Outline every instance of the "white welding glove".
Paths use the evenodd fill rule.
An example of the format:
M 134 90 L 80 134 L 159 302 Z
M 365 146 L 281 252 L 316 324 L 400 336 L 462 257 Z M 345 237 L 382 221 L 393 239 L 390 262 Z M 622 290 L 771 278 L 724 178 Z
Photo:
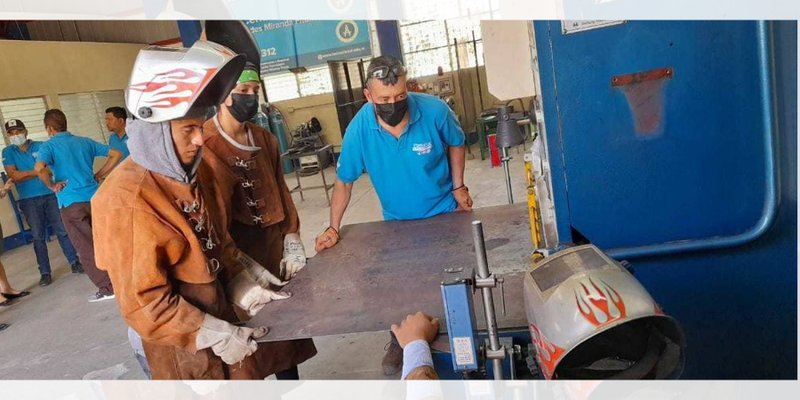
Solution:
M 250 317 L 254 316 L 268 303 L 274 300 L 281 300 L 291 298 L 291 294 L 287 292 L 277 292 L 260 286 L 250 275 L 249 271 L 242 271 L 237 275 L 227 284 L 226 291 L 229 301 L 244 310 Z
M 285 236 L 284 241 L 283 259 L 281 260 L 280 271 L 281 276 L 284 280 L 288 280 L 294 277 L 300 270 L 306 266 L 307 261 L 303 244 L 298 233 L 290 233 Z
M 256 339 L 263 337 L 268 333 L 268 328 L 264 327 L 254 329 L 245 327 L 239 327 L 205 313 L 204 320 L 196 338 L 195 344 L 198 350 L 209 348 L 227 364 L 232 365 L 242 361 L 248 356 L 253 354 L 257 349 Z
M 287 285 L 288 281 L 283 281 L 271 273 L 259 263 L 241 251 L 238 251 L 236 257 L 239 262 L 244 266 L 247 271 L 257 284 L 264 288 L 270 289 L 270 285 L 281 286 Z

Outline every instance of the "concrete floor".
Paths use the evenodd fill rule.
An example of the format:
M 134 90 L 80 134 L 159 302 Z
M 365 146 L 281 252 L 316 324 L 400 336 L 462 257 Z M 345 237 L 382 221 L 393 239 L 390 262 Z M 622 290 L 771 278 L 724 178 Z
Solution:
M 37 285 L 39 277 L 32 245 L 8 251 L 1 258 L 14 288 L 30 290 L 33 294 L 8 307 L 0 307 L 0 322 L 11 323 L 10 327 L 0 334 L 0 379 L 144 379 L 143 374 L 133 356 L 126 334 L 126 328 L 113 301 L 87 304 L 87 297 L 96 290 L 85 275 L 72 275 L 56 240 L 49 243 L 54 282 L 50 287 L 41 288 Z M 314 338 L 319 354 L 299 367 L 302 379 L 385 379 L 380 366 L 384 346 L 389 339 L 386 332 Z M 467 159 L 465 177 L 476 207 L 507 204 L 504 174 L 502 168 L 491 168 L 489 160 L 481 161 L 474 145 L 475 159 Z M 301 235 L 309 258 L 315 254 L 313 243 L 315 236 L 328 225 L 329 207 L 321 189 L 304 193 L 305 200 L 301 201 L 298 193 L 293 196 L 301 218 Z M 367 175 L 355 183 L 350 204 L 344 218 L 344 225 L 381 220 L 381 207 Z M 521 147 L 519 152 L 512 150 L 511 172 L 515 201 L 524 203 L 526 195 Z M 321 184 L 319 175 L 303 178 L 304 186 Z M 289 186 L 294 186 L 294 175 L 286 175 Z M 335 171 L 331 168 L 325 172 L 331 179 Z

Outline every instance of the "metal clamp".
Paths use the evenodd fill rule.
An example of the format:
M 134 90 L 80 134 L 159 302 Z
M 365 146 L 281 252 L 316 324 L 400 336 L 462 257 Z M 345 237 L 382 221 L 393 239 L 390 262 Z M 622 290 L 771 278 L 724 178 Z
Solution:
M 211 258 L 208 262 L 208 271 L 212 274 L 216 273 L 220 268 L 220 264 L 218 260 L 215 258 Z
M 481 221 L 473 221 L 472 226 L 473 238 L 476 255 L 477 266 L 475 280 L 475 286 L 478 287 L 478 280 L 482 281 L 480 289 L 481 289 L 483 301 L 489 345 L 486 350 L 487 359 L 492 360 L 495 380 L 503 380 L 502 360 L 505 356 L 505 351 L 499 340 L 492 290 L 496 285 L 498 281 L 489 271 L 487 256 L 482 225 Z
M 201 232 L 204 228 L 205 223 L 205 219 L 202 215 L 196 220 L 196 224 L 194 229 L 197 233 Z
M 249 207 L 254 207 L 259 208 L 264 205 L 264 201 L 262 199 L 256 200 L 254 200 L 248 197 L 246 200 L 246 205 Z
M 182 210 L 184 213 L 189 214 L 196 212 L 199 207 L 199 203 L 196 200 L 191 203 L 192 204 L 186 203 L 183 205 Z
M 241 168 L 248 171 L 256 168 L 255 164 L 255 160 L 251 159 L 243 159 L 235 156 L 229 158 L 228 161 L 232 166 L 236 167 Z
M 212 250 L 215 246 L 216 248 L 216 242 L 215 244 L 213 240 L 210 235 L 208 238 L 201 239 L 204 241 L 204 245 L 206 250 Z
M 260 188 L 260 180 L 256 179 L 251 180 L 243 179 L 241 181 L 241 186 L 244 188 L 251 188 L 256 189 Z
M 474 284 L 476 288 L 496 288 L 499 283 L 501 294 L 501 304 L 502 312 L 505 317 L 506 313 L 506 309 L 504 287 L 504 277 L 498 277 L 494 274 L 490 274 L 487 278 L 481 278 L 476 276 L 474 279 Z

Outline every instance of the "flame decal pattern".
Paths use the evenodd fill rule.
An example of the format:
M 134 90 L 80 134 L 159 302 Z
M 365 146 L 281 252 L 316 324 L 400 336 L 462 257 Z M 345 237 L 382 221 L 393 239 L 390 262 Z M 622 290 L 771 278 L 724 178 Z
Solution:
M 552 378 L 556 364 L 564 354 L 565 350 L 548 341 L 535 324 L 531 323 L 530 322 L 529 327 L 533 344 L 537 347 L 537 358 L 540 368 L 547 379 Z
M 140 104 L 154 108 L 171 108 L 183 103 L 190 103 L 197 93 L 214 75 L 216 68 L 200 69 L 195 69 L 179 68 L 155 75 L 153 79 L 148 82 L 137 83 L 129 85 L 130 90 L 142 92 Z
M 581 281 L 581 289 L 575 290 L 575 298 L 577 307 L 580 313 L 588 322 L 597 327 L 601 326 L 626 317 L 626 308 L 623 300 L 617 291 L 605 282 L 601 280 L 602 289 L 590 277 L 588 285 Z

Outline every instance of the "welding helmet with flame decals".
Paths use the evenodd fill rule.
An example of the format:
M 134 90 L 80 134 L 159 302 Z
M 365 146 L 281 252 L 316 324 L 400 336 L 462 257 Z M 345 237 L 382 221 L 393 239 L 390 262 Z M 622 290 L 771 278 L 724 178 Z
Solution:
M 662 379 L 677 378 L 683 370 L 685 341 L 682 330 L 676 321 L 665 314 L 640 283 L 621 265 L 592 245 L 582 245 L 563 250 L 539 262 L 525 275 L 524 288 L 526 314 L 539 368 L 547 379 Z
M 236 82 L 244 67 L 246 57 L 234 53 L 230 49 L 215 43 L 201 40 L 196 42 L 191 48 L 180 48 L 157 46 L 149 46 L 140 51 L 135 62 L 129 85 L 126 91 L 126 107 L 136 118 L 153 123 L 163 122 L 181 118 L 205 115 L 208 108 L 220 104 L 235 86 Z

